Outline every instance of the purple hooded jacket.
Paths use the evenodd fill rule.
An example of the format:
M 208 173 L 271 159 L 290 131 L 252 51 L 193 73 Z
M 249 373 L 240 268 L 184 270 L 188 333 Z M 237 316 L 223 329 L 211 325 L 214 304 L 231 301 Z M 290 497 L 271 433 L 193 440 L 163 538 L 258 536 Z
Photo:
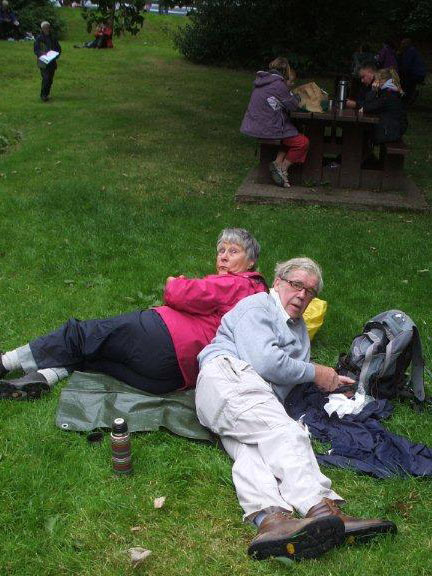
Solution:
M 297 135 L 298 131 L 291 122 L 289 116 L 289 111 L 297 109 L 299 104 L 298 98 L 289 90 L 283 77 L 279 74 L 272 72 L 259 71 L 254 82 L 254 87 L 247 110 L 243 119 L 240 131 L 245 134 L 256 138 L 269 139 L 281 139 L 293 137 Z
M 377 53 L 376 59 L 378 63 L 381 68 L 394 68 L 397 72 L 398 68 L 398 64 L 395 52 L 388 44 L 384 44 L 382 48 L 378 54 Z

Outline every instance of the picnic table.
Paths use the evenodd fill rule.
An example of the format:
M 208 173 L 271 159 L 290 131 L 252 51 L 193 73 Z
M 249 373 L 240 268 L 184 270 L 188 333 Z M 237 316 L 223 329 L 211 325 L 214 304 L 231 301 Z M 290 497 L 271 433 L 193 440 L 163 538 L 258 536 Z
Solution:
M 381 145 L 378 157 L 374 163 L 365 161 L 369 153 L 368 146 L 373 126 L 379 122 L 378 116 L 360 113 L 354 109 L 336 109 L 326 112 L 291 111 L 291 118 L 299 130 L 309 138 L 310 146 L 305 164 L 293 166 L 290 170 L 290 180 L 292 184 L 302 186 L 325 184 L 337 189 L 390 190 L 402 190 L 405 184 L 403 169 L 404 158 L 409 148 L 402 142 Z M 260 167 L 258 177 L 259 182 L 269 181 L 268 163 L 275 155 L 275 147 L 280 147 L 280 140 L 260 140 Z
M 378 123 L 378 117 L 359 113 L 357 110 L 347 109 L 340 110 L 336 108 L 327 112 L 309 112 L 295 111 L 291 113 L 291 117 L 301 132 L 309 138 L 310 146 L 306 163 L 299 170 L 298 176 L 301 184 L 320 183 L 326 182 L 337 188 L 371 188 L 375 183 L 371 181 L 371 174 L 362 174 L 362 165 L 365 155 L 365 148 L 368 137 L 374 124 Z

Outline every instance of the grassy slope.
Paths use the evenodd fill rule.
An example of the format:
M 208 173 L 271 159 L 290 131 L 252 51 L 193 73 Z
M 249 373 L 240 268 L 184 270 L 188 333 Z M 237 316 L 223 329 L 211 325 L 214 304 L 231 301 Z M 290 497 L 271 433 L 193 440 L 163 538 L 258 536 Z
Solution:
M 30 44 L 1 43 L 0 59 L 3 77 L 0 134 L 20 133 L 20 143 L 0 158 L 0 346 L 7 350 L 62 323 L 68 315 L 84 318 L 111 315 L 159 301 L 165 278 L 171 274 L 201 275 L 213 269 L 214 241 L 222 226 L 247 226 L 262 242 L 261 270 L 270 278 L 276 260 L 299 254 L 311 255 L 324 266 L 326 285 L 324 296 L 331 304 L 325 326 L 316 339 L 313 352 L 317 361 L 333 363 L 368 317 L 391 306 L 404 309 L 418 321 L 423 336 L 427 361 L 432 359 L 430 295 L 432 262 L 429 216 L 292 207 L 235 206 L 232 195 L 254 160 L 253 143 L 239 136 L 238 125 L 248 98 L 251 77 L 248 73 L 194 66 L 183 61 L 172 48 L 168 32 L 179 20 L 150 15 L 140 36 L 117 40 L 113 51 L 73 50 L 73 44 L 87 39 L 77 11 L 64 10 L 70 27 L 54 84 L 52 103 L 42 105 L 38 99 L 39 79 Z M 154 553 L 140 572 L 153 575 L 283 574 L 288 570 L 275 562 L 253 563 L 243 553 L 253 530 L 243 526 L 231 481 L 229 460 L 215 449 L 162 433 L 134 436 L 135 474 L 132 479 L 114 480 L 110 470 L 108 438 L 99 449 L 89 449 L 84 435 L 64 433 L 53 427 L 58 392 L 34 404 L 1 402 L 0 485 L 2 489 L 0 566 L 7 575 L 99 575 L 132 574 L 124 551 L 135 544 L 150 548 Z M 411 479 L 380 481 L 342 471 L 326 470 L 354 514 L 385 514 L 397 522 L 401 533 L 395 542 L 383 540 L 367 547 L 336 550 L 321 560 L 295 566 L 298 574 L 429 574 L 431 544 L 427 529 L 431 521 L 432 489 L 429 482 Z M 431 197 L 430 118 L 431 89 L 428 85 L 407 137 L 413 148 L 408 168 Z M 431 415 L 417 415 L 404 406 L 397 406 L 391 429 L 432 445 Z M 152 498 L 166 494 L 167 506 L 159 511 L 152 510 Z M 136 525 L 142 526 L 141 532 L 129 532 Z

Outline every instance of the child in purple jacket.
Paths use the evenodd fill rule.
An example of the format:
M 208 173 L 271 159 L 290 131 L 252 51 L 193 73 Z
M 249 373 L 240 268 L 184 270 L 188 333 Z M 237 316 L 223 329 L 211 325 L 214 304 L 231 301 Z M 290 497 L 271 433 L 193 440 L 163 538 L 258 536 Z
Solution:
M 287 59 L 279 56 L 269 64 L 269 71 L 258 71 L 249 104 L 240 129 L 242 133 L 255 138 L 272 140 L 281 139 L 281 146 L 275 160 L 269 166 L 273 181 L 280 187 L 289 187 L 288 170 L 293 163 L 305 163 L 309 142 L 307 137 L 300 133 L 290 120 L 289 112 L 299 107 L 299 99 L 292 93 L 290 89 L 296 77 L 295 71 L 291 68 Z

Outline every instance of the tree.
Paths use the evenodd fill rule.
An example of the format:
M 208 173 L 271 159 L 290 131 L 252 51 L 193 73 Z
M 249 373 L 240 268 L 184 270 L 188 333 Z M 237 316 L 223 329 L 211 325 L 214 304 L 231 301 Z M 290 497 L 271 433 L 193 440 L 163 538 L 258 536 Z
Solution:
M 87 23 L 87 28 L 90 33 L 93 26 L 103 22 L 112 24 L 113 33 L 117 36 L 125 32 L 135 35 L 139 32 L 143 25 L 144 21 L 143 10 L 144 10 L 145 0 L 98 0 L 98 9 L 92 10 L 83 9 L 83 16 Z
M 21 31 L 36 34 L 40 33 L 40 25 L 42 21 L 49 21 L 53 30 L 58 35 L 60 36 L 65 27 L 64 21 L 59 16 L 59 11 L 47 0 L 15 0 L 9 3 L 17 14 Z
M 189 23 L 178 31 L 175 41 L 180 51 L 189 59 L 196 62 L 248 67 L 262 67 L 279 54 L 288 56 L 295 67 L 311 72 L 346 69 L 352 54 L 363 42 L 378 50 L 384 39 L 389 37 L 398 38 L 425 25 L 425 15 L 430 30 L 430 0 L 365 0 L 349 10 L 346 0 L 271 0 L 195 0 Z

